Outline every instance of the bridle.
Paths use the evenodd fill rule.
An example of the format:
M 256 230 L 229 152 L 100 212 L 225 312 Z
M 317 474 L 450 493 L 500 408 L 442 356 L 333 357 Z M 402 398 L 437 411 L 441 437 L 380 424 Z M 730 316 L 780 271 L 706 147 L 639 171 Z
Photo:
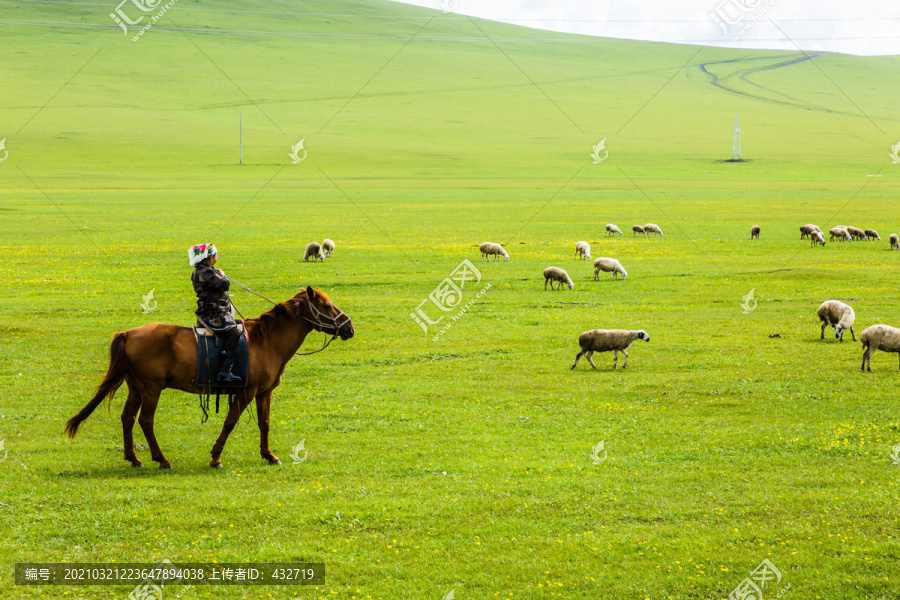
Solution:
M 313 318 L 311 318 L 302 313 L 301 317 L 312 325 L 314 329 L 327 334 L 329 333 L 323 330 L 329 328 L 333 330 L 332 337 L 326 340 L 320 349 L 310 352 L 303 353 L 295 352 L 294 355 L 299 356 L 304 356 L 314 354 L 323 351 L 332 341 L 338 337 L 340 328 L 351 321 L 350 317 L 335 307 L 338 311 L 338 315 L 335 316 L 327 315 L 318 310 L 307 293 L 307 305 Z M 245 290 L 269 302 L 275 306 L 281 306 L 279 304 L 253 290 L 230 277 L 225 277 L 230 281 L 236 284 Z M 344 319 L 338 322 L 341 317 Z M 324 321 L 327 319 L 330 324 Z
M 351 320 L 348 316 L 339 309 L 337 309 L 339 314 L 335 316 L 327 315 L 318 310 L 307 295 L 307 304 L 312 314 L 312 318 L 302 315 L 303 318 L 313 325 L 314 328 L 327 334 L 322 328 L 330 328 L 334 331 L 333 335 L 337 336 L 341 327 Z M 324 319 L 329 320 L 331 324 L 324 322 Z M 338 322 L 341 317 L 343 317 L 342 321 Z

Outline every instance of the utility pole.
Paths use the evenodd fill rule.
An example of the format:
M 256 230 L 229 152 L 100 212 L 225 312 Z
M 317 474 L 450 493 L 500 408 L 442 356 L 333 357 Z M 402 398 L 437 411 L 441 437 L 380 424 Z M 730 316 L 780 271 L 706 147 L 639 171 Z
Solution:
M 742 160 L 740 135 L 741 131 L 738 116 L 736 113 L 734 125 L 734 133 L 732 154 L 731 161 L 734 162 L 741 162 Z

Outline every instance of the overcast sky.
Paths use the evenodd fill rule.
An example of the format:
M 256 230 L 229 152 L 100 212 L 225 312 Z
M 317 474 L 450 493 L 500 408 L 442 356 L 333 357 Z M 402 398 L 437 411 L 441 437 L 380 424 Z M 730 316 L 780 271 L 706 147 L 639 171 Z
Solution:
M 861 55 L 900 55 L 900 2 L 895 0 L 550 0 L 399 0 L 404 3 L 536 28 L 605 37 L 749 48 L 821 50 Z

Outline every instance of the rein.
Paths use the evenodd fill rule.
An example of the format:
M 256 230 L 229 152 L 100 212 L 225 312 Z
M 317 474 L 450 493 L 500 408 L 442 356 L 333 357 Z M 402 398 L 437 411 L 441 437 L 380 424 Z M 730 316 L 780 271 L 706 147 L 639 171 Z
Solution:
M 301 315 L 303 319 L 314 325 L 333 328 L 335 332 L 330 339 L 326 339 L 323 345 L 320 349 L 305 353 L 295 352 L 294 356 L 305 356 L 317 353 L 325 350 L 332 341 L 338 337 L 339 328 L 348 322 L 350 318 L 338 309 L 344 320 L 338 325 L 338 317 L 333 317 L 329 315 L 323 315 L 313 304 L 309 298 L 307 304 L 313 314 L 314 319 Z M 230 277 L 226 276 L 229 281 L 236 284 L 244 290 L 269 302 L 274 306 L 280 305 Z M 323 317 L 332 320 L 331 325 L 325 324 L 322 320 Z M 245 319 L 233 302 L 231 303 L 242 319 Z

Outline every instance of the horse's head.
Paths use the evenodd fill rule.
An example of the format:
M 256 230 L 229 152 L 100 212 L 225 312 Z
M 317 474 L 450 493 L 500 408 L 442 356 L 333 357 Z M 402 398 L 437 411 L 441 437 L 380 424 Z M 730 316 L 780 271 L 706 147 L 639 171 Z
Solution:
M 306 290 L 307 304 L 307 311 L 304 312 L 303 317 L 315 329 L 331 335 L 339 335 L 343 341 L 354 336 L 354 329 L 351 318 L 346 315 L 335 305 L 331 301 L 327 295 L 308 286 Z

